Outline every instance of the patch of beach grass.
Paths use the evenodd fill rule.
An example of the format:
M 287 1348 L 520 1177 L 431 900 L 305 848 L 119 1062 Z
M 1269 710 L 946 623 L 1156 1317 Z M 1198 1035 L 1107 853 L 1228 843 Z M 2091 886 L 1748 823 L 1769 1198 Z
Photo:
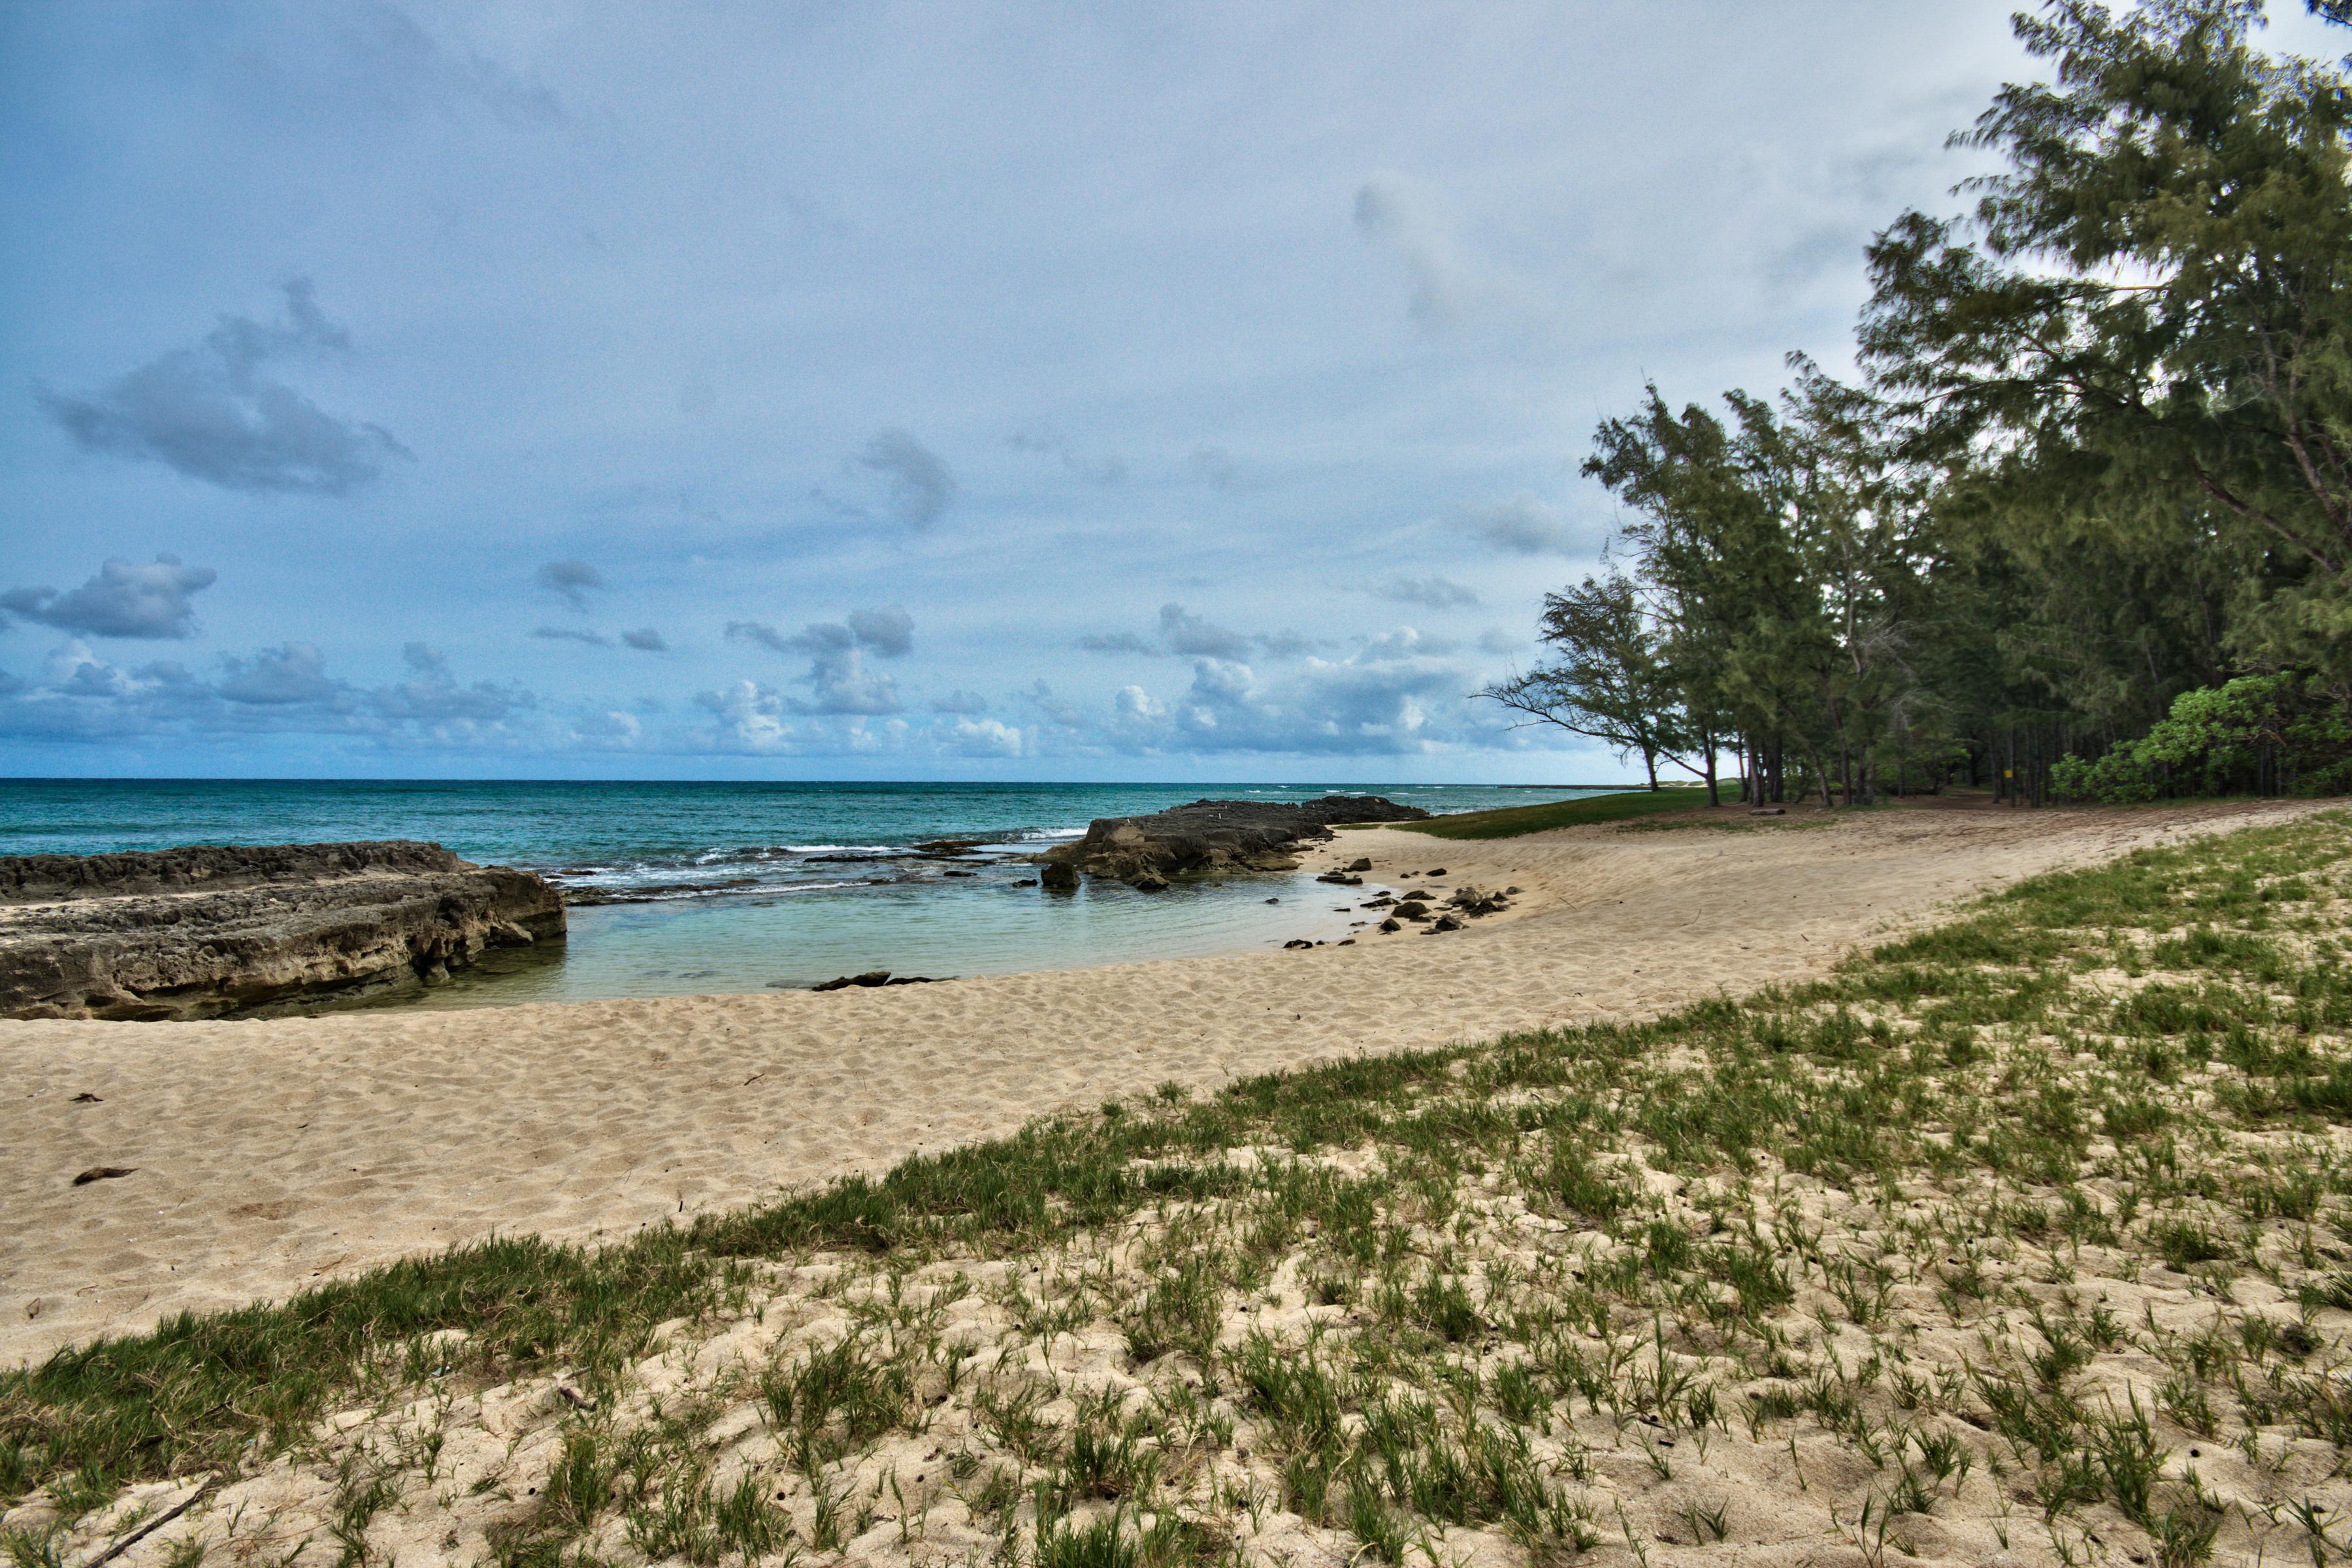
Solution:
M 29 1563 L 102 1545 L 127 1484 L 205 1471 L 221 1482 L 179 1542 L 364 1562 L 419 1540 L 485 1563 L 742 1562 L 800 1553 L 1154 1567 L 1325 1557 L 1387 1562 L 1732 1557 L 1811 1535 L 1862 1554 L 2189 1563 L 2274 1552 L 2334 1562 L 2350 1542 L 2352 1394 L 2352 816 L 2336 812 L 2037 879 L 1848 961 L 1824 980 L 1634 1024 L 1587 1026 L 1244 1080 L 1203 1100 L 1176 1090 L 592 1254 L 518 1239 L 394 1267 L 299 1299 L 79 1349 L 0 1381 L 0 1483 L 25 1498 L 7 1550 Z

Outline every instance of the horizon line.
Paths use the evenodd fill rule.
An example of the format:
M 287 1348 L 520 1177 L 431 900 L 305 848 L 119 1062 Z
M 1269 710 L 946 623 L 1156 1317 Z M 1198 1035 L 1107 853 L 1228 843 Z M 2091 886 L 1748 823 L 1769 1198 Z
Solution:
M 0 784 L 708 784 L 752 787 L 788 784 L 849 786 L 919 784 L 944 787 L 1066 787 L 1192 788 L 1216 787 L 1362 789 L 1367 784 L 1239 779 L 1204 780 L 939 779 L 933 778 L 787 779 L 640 778 L 636 777 L 583 778 L 528 776 L 125 774 L 0 774 Z M 1442 783 L 1403 779 L 1382 781 L 1383 787 L 1622 791 L 1650 789 L 1645 783 Z M 1685 787 L 1679 784 L 1665 784 L 1660 789 Z M 1686 786 L 1704 787 L 1703 781 Z

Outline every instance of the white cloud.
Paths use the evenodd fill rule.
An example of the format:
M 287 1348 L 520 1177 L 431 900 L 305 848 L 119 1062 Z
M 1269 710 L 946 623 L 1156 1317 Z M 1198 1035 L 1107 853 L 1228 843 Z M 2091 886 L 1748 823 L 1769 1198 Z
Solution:
M 232 702 L 272 706 L 328 703 L 341 696 L 346 689 L 325 674 L 321 651 L 313 644 L 289 641 L 273 648 L 265 648 L 246 658 L 227 658 L 223 660 L 227 674 L 216 686 L 217 694 Z
M 191 477 L 235 490 L 345 494 L 378 478 L 385 459 L 414 455 L 380 425 L 331 416 L 286 383 L 263 374 L 265 364 L 289 358 L 317 358 L 349 350 L 349 336 L 320 313 L 308 279 L 285 285 L 286 314 L 281 322 L 263 323 L 243 317 L 225 317 L 200 346 L 173 350 L 84 397 L 39 390 L 37 399 L 44 411 L 84 449 L 157 461 Z
M 911 652 L 913 622 L 907 611 L 896 605 L 878 609 L 854 611 L 846 617 L 845 623 L 857 644 L 883 657 L 902 657 Z
M 721 690 L 701 692 L 696 698 L 697 704 L 713 716 L 713 728 L 696 738 L 705 749 L 771 753 L 786 750 L 794 736 L 791 728 L 782 721 L 785 700 L 780 693 L 750 679 L 742 679 Z
M 866 670 L 862 658 L 868 649 L 884 658 L 899 658 L 911 651 L 913 622 L 904 609 L 891 606 L 877 610 L 854 612 L 842 623 L 810 623 L 798 634 L 786 635 L 766 622 L 731 621 L 725 629 L 728 638 L 752 642 L 776 652 L 807 656 L 810 665 L 800 679 L 812 689 L 811 700 L 791 703 L 794 712 L 878 716 L 898 712 L 901 706 L 893 675 Z
M 1023 731 L 992 719 L 959 720 L 950 728 L 949 736 L 955 748 L 968 754 L 1014 757 L 1024 755 L 1026 739 Z
M 188 638 L 197 631 L 191 596 L 217 580 L 212 568 L 184 566 L 175 555 L 163 554 L 144 567 L 121 559 L 107 559 L 98 574 L 64 594 L 48 587 L 19 587 L 0 594 L 0 628 L 7 625 L 7 612 L 51 626 L 106 637 L 161 639 Z

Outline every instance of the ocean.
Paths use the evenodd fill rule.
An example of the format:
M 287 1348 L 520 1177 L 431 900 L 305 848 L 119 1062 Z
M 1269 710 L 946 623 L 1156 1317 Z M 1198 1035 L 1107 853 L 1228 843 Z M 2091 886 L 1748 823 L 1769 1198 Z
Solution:
M 1044 895 L 1024 856 L 1079 835 L 1095 816 L 1144 814 L 1203 797 L 1305 801 L 1329 793 L 1376 795 L 1439 813 L 1483 810 L 1608 792 L 1578 787 L 1383 785 L 113 780 L 0 780 L 0 855 L 87 854 L 189 845 L 413 838 L 438 841 L 468 859 L 534 869 L 561 884 L 572 906 L 566 943 L 509 952 L 404 1005 L 455 1006 L 788 988 L 874 969 L 943 977 L 1186 956 L 1345 935 L 1362 916 L 1336 890 L 1290 873 L 1239 877 L 1149 894 L 1090 879 L 1076 896 Z

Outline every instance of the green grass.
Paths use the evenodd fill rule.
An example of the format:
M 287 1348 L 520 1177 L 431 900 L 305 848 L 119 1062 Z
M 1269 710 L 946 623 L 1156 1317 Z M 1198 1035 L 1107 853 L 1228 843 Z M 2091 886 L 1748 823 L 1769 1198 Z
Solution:
M 1654 793 L 1640 790 L 1483 812 L 1452 814 L 1420 822 L 1395 824 L 1402 829 L 1452 840 L 1497 839 L 1570 826 L 1623 821 L 1707 805 L 1704 786 L 1667 786 Z M 1721 790 L 1727 811 L 1737 807 L 1738 790 L 1738 781 L 1727 781 Z
M 282 1452 L 302 1458 L 326 1561 L 365 1562 L 388 1520 L 501 1508 L 482 1557 L 510 1563 L 833 1553 L 890 1521 L 910 1544 L 948 1486 L 1008 1559 L 1133 1568 L 1234 1563 L 1271 1508 L 1351 1538 L 1376 1561 L 1454 1561 L 1461 1531 L 1488 1532 L 1535 1562 L 1563 1562 L 1622 1534 L 1630 1552 L 1763 1546 L 1771 1510 L 1714 1484 L 1710 1445 L 1779 1456 L 1842 1532 L 1906 1551 L 1920 1515 L 1998 1521 L 2065 1559 L 2089 1537 L 2157 1562 L 2190 1563 L 2336 1530 L 2352 1492 L 2341 1469 L 2289 1463 L 2288 1441 L 2352 1447 L 2352 816 L 2335 812 L 2033 879 L 1801 986 L 1700 1004 L 1655 1020 L 1532 1032 L 1484 1045 L 1355 1060 L 1034 1125 L 1018 1134 L 594 1253 L 515 1239 L 396 1266 L 296 1299 L 78 1349 L 0 1380 L 0 1492 L 41 1494 L 68 1523 L 142 1479 L 212 1470 L 228 1489 Z M 467 1435 L 465 1395 L 558 1373 L 584 1394 L 498 1445 Z M 2221 1511 L 2179 1456 L 2246 1454 L 2261 1507 Z M 63 1537 L 22 1526 L 0 1549 L 26 1563 L 60 1557 Z M 773 1341 L 704 1355 L 764 1321 Z M 2123 1280 L 2147 1309 L 2109 1305 Z

